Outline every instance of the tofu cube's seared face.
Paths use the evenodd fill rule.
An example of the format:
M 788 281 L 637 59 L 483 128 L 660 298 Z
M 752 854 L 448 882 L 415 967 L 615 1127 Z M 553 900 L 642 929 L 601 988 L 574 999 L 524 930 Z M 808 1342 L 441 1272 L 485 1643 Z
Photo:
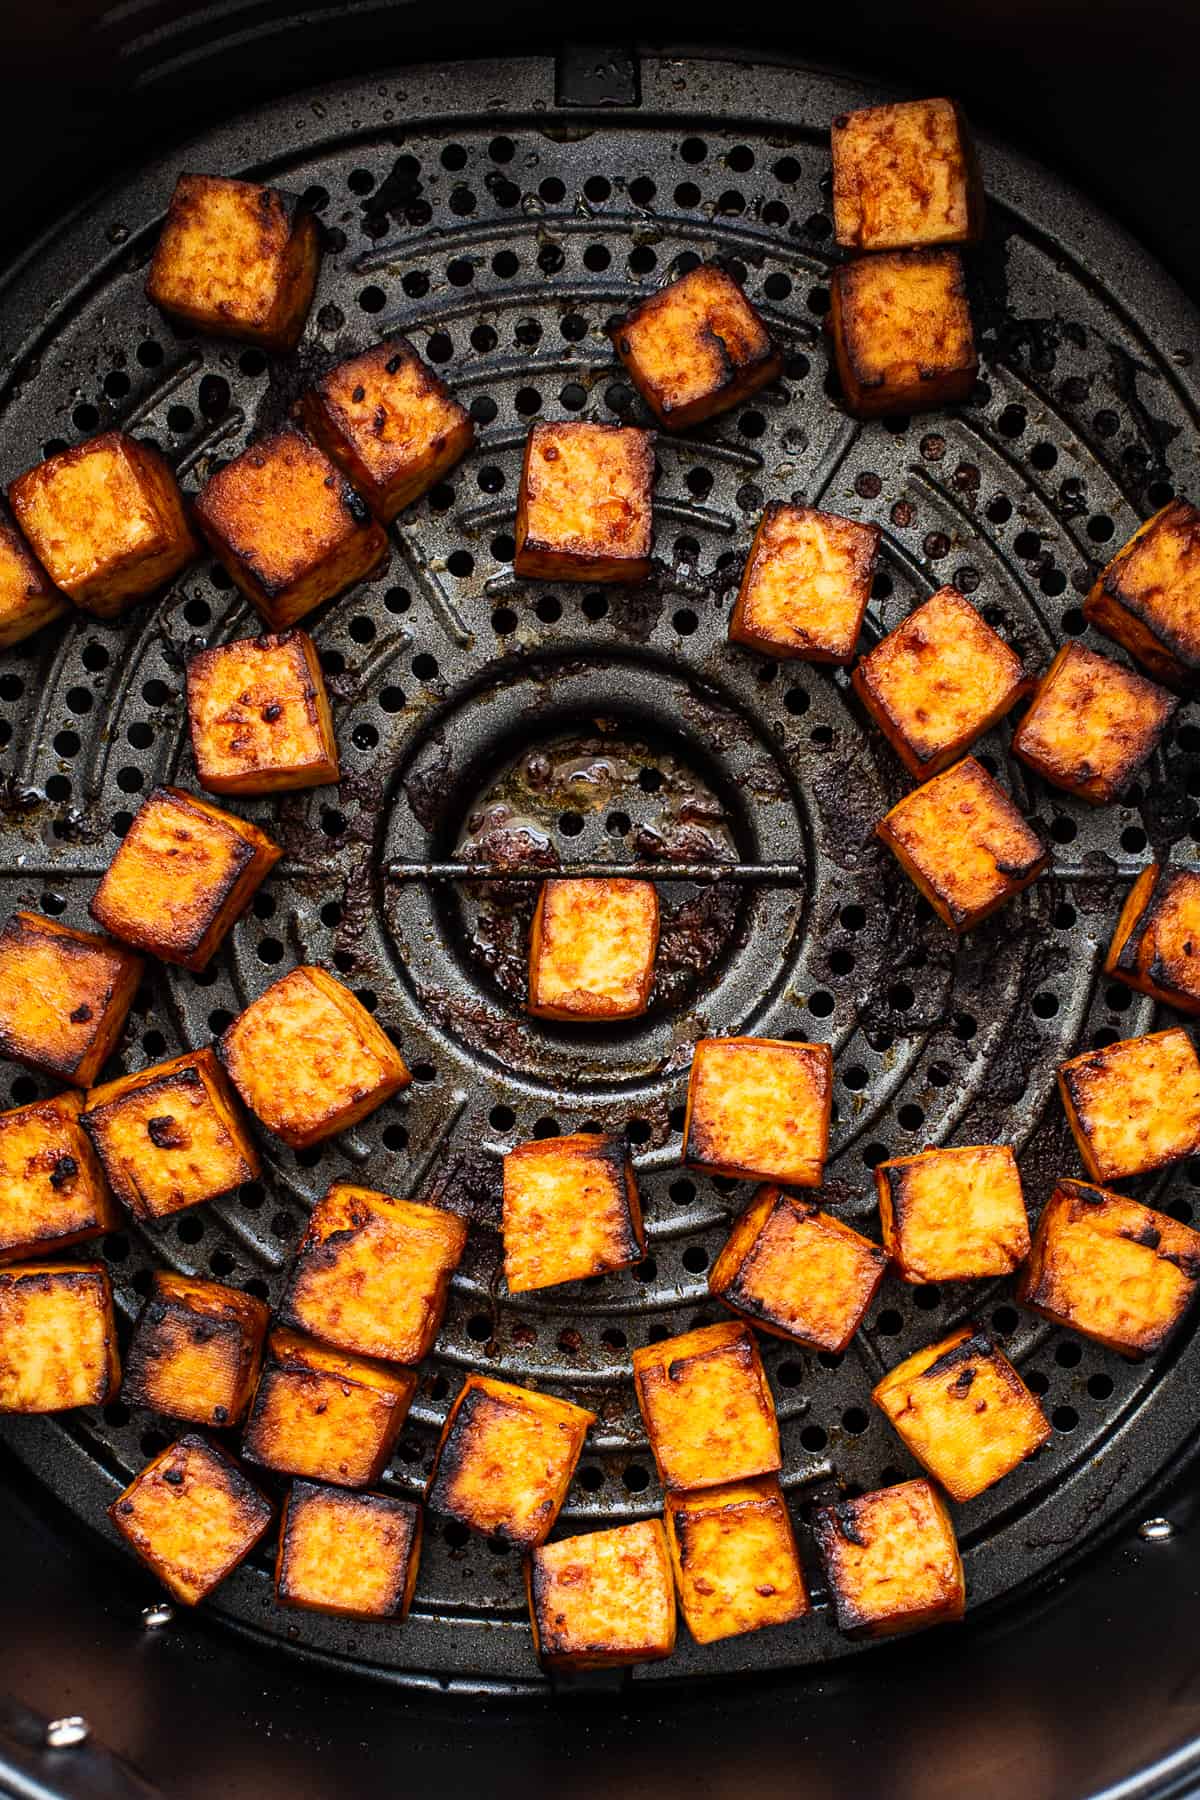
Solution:
M 412 1371 L 327 1349 L 280 1327 L 268 1337 L 266 1361 L 241 1443 L 246 1459 L 280 1472 L 347 1487 L 362 1487 L 378 1479 L 386 1466 L 415 1392 L 417 1377 Z
M 1200 675 L 1200 510 L 1176 497 L 1140 528 L 1100 574 L 1084 605 L 1085 616 L 1102 631 L 1125 647 L 1155 678 L 1176 687 L 1192 689 Z
M 918 1478 L 821 1509 L 813 1519 L 814 1534 L 836 1610 L 839 1629 L 851 1635 L 874 1637 L 891 1635 L 961 1618 L 965 1609 L 964 1575 L 953 1528 L 944 1504 L 930 1483 Z
M 777 1472 L 782 1464 L 774 1404 L 752 1332 L 737 1322 L 703 1328 L 633 1351 L 633 1367 L 637 1397 L 663 1486 L 681 1489 L 705 1488 Z
M 1059 1085 L 1067 1115 L 1088 1175 L 1097 1182 L 1117 1181 L 1143 1174 L 1196 1154 L 1200 1144 L 1200 1064 L 1190 1038 L 1182 1028 L 1174 1028 L 1090 1051 L 1060 1066 Z
M 594 1414 L 569 1402 L 471 1373 L 450 1410 L 440 1441 L 427 1496 L 428 1506 L 475 1531 L 499 1537 L 525 1550 L 545 1542 L 561 1509 Z
M 655 470 L 652 434 L 639 430 L 578 421 L 533 426 L 527 440 L 518 506 L 514 568 L 518 577 L 558 580 L 638 582 L 648 574 L 652 544 L 652 490 Z
M 1137 877 L 1123 908 L 1105 963 L 1105 971 L 1133 988 L 1190 1014 L 1200 1013 L 1200 873 L 1189 870 L 1164 870 L 1154 863 Z
M 273 1513 L 269 1501 L 250 1483 L 235 1462 L 199 1436 L 187 1434 L 146 1466 L 108 1511 L 115 1528 L 178 1601 L 192 1606 L 204 1598 L 248 1556 L 267 1530 Z
M 765 655 L 844 665 L 853 657 L 870 593 L 880 534 L 879 528 L 801 506 L 771 502 L 760 522 L 731 617 L 730 639 Z
M 276 1568 L 276 1598 L 280 1605 L 346 1617 L 403 1619 L 409 1610 L 418 1570 L 422 1525 L 420 1508 L 411 1502 L 380 1494 L 354 1494 L 299 1481 L 293 1485 L 285 1509 Z
M 831 1117 L 832 1059 L 828 1046 L 748 1038 L 702 1039 L 696 1045 L 690 1078 L 684 1134 L 684 1159 L 690 1167 L 735 1178 L 760 1178 L 797 1186 L 818 1186 L 822 1179 Z
M 694 1494 L 667 1494 L 665 1502 L 665 1523 L 680 1605 L 693 1639 L 702 1644 L 801 1619 L 809 1610 L 808 1596 L 784 1497 L 777 1479 L 769 1477 Z
M 0 1262 L 8 1262 L 61 1249 L 118 1226 L 119 1213 L 90 1142 L 79 1121 L 84 1099 L 77 1093 L 69 1092 L 0 1114 Z
M 661 424 L 670 429 L 685 429 L 733 407 L 777 377 L 783 361 L 759 315 L 731 276 L 716 265 L 701 265 L 649 297 L 610 331 L 617 352 L 647 404 Z
M 969 930 L 1035 880 L 1049 859 L 1043 845 L 1004 791 L 974 758 L 967 758 L 906 796 L 882 820 L 875 830 L 943 921 L 959 931 Z
M 537 1016 L 568 1021 L 607 1021 L 643 1014 L 649 1002 L 659 930 L 659 903 L 653 882 L 618 879 L 563 879 L 544 882 L 530 930 L 529 1011 Z
M 837 366 L 848 411 L 866 419 L 890 413 L 908 413 L 957 404 L 970 396 L 978 367 L 961 259 L 953 250 L 885 253 L 864 257 L 834 269 L 831 285 L 831 325 Z
M 269 1315 L 267 1306 L 255 1297 L 217 1283 L 161 1272 L 155 1273 L 153 1290 L 140 1313 L 127 1357 L 122 1394 L 127 1403 L 145 1406 L 166 1415 L 220 1428 L 238 1423 L 246 1411 L 258 1376 Z
M 762 1188 L 735 1226 L 728 1242 L 710 1271 L 709 1289 L 734 1311 L 745 1315 L 762 1329 L 799 1342 L 813 1349 L 841 1353 L 849 1344 L 878 1288 L 887 1263 L 887 1252 L 809 1202 L 770 1186 Z
M 188 719 L 198 780 L 209 791 L 230 794 L 263 794 L 335 783 L 340 769 L 332 717 L 316 648 L 308 634 L 296 629 L 281 636 L 268 636 L 217 646 L 192 657 L 187 670 Z
M 527 1588 L 535 1647 L 544 1666 L 581 1669 L 609 1667 L 667 1658 L 674 1649 L 676 1630 L 675 1597 L 662 1522 L 654 1519 L 558 1541 L 535 1550 L 527 1565 Z
M 0 649 L 7 648 L 29 637 L 44 625 L 70 611 L 69 601 L 55 587 L 29 550 L 17 531 L 0 518 Z
M 99 1406 L 111 1397 L 120 1376 L 111 1286 L 104 1266 L 72 1263 L 27 1263 L 0 1271 L 0 1413 L 48 1413 L 80 1406 Z
M 504 1158 L 503 1221 L 505 1275 L 510 1292 L 529 1291 L 605 1274 L 633 1265 L 645 1255 L 645 1240 L 636 1181 L 624 1139 L 604 1134 L 579 1134 L 522 1144 Z
M 1158 685 L 1073 642 L 1057 653 L 1013 739 L 1013 752 L 1050 782 L 1096 805 L 1116 800 L 1156 747 L 1179 702 Z
M 884 1242 L 902 1278 L 911 1283 L 933 1283 L 1007 1275 L 1017 1268 L 1029 1252 L 1029 1230 L 1019 1171 L 1011 1147 L 988 1145 L 942 1148 L 878 1164 L 875 1172 Z
M 33 914 L 16 912 L 0 931 L 0 1054 L 80 1087 L 90 1086 L 119 1042 L 143 969 L 143 960 L 122 946 L 93 934 L 78 932 Z
M 984 209 L 982 188 L 965 121 L 957 106 L 947 99 L 929 99 L 886 105 L 838 115 L 832 125 L 834 227 L 838 244 L 852 249 L 873 251 L 975 242 L 981 236 Z

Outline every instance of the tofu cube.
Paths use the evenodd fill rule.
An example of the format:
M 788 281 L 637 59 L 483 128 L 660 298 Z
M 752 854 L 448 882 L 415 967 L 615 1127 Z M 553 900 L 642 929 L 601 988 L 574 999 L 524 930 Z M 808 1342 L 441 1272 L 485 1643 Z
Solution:
M 1004 1477 L 1046 1443 L 1052 1431 L 1036 1398 L 987 1333 L 969 1323 L 938 1343 L 918 1351 L 888 1373 L 875 1387 L 871 1396 L 918 1462 L 960 1503 L 972 1499 Z
M 884 1243 L 902 1280 L 915 1284 L 983 1279 L 1011 1274 L 1029 1254 L 1030 1235 L 1019 1170 L 1012 1147 L 1002 1145 L 935 1147 L 916 1155 L 882 1162 L 874 1169 Z
M 196 520 L 211 548 L 242 592 L 251 600 L 273 632 L 283 632 L 328 599 L 362 579 L 387 557 L 387 540 L 383 528 L 373 520 L 365 502 L 326 455 L 302 432 L 290 427 L 256 443 L 208 479 L 196 503 Z
M 904 797 L 877 825 L 876 832 L 941 919 L 957 931 L 968 931 L 1034 881 L 1048 863 L 1048 853 L 1007 794 L 975 759 L 968 757 Z
M 779 376 L 783 356 L 772 341 L 765 324 L 736 281 L 716 264 L 702 264 L 655 292 L 609 329 L 617 353 L 647 405 L 665 429 L 684 430 L 734 407 Z
M 176 1599 L 186 1605 L 196 1605 L 240 1565 L 264 1536 L 271 1522 L 273 1508 L 230 1457 L 198 1435 L 188 1433 L 150 1462 L 108 1509 L 114 1527 Z
M 422 1530 L 421 1508 L 410 1501 L 378 1493 L 356 1493 L 297 1480 L 285 1503 L 275 1574 L 275 1595 L 278 1605 L 348 1618 L 403 1620 L 410 1608 L 418 1571 Z
M 974 243 L 982 236 L 984 213 L 983 187 L 968 127 L 960 108 L 952 100 L 937 98 L 882 105 L 837 115 L 832 123 L 833 210 L 837 244 L 862 252 Z
M 181 494 L 171 468 L 160 454 L 119 431 L 110 431 L 45 460 L 10 483 L 7 494 L 16 520 L 49 579 L 82 610 L 102 618 L 112 618 L 165 585 L 195 558 L 199 547 L 187 519 Z
M 1142 525 L 1101 572 L 1082 607 L 1089 622 L 1122 646 L 1160 682 L 1190 691 L 1200 677 L 1200 510 L 1181 498 L 1174 498 Z
M 1089 1051 L 1060 1066 L 1059 1086 L 1068 1119 L 1088 1175 L 1098 1183 L 1124 1180 L 1165 1167 L 1200 1151 L 1200 1060 L 1186 1031 L 1177 1027 Z
M 209 333 L 242 338 L 273 350 L 294 348 L 305 325 L 319 269 L 320 241 L 316 218 L 296 198 L 257 183 L 186 173 L 176 184 L 150 269 L 145 291 L 152 302 L 175 319 Z
M 440 1208 L 337 1182 L 315 1206 L 300 1245 L 279 1317 L 288 1325 L 334 1347 L 413 1366 L 429 1353 L 442 1321 L 452 1275 L 466 1246 L 467 1226 L 463 1219 Z
M 461 460 L 475 440 L 471 416 L 404 337 L 395 337 L 331 368 L 301 399 L 301 416 L 310 434 L 362 494 L 377 517 L 386 523 L 414 502 Z
M 188 723 L 199 785 L 212 792 L 224 794 L 267 794 L 336 783 L 339 776 L 338 752 L 331 710 L 316 647 L 307 634 L 297 628 L 278 636 L 265 636 L 215 646 L 191 658 L 187 670 Z
M 292 1148 L 304 1148 L 347 1129 L 371 1113 L 411 1081 L 410 1073 L 390 1039 L 351 992 L 320 968 L 302 964 L 274 983 L 233 1022 L 217 1046 L 226 1069 L 246 1105 L 271 1130 Z
M 517 513 L 514 570 L 518 578 L 589 582 L 640 582 L 648 576 L 653 542 L 652 492 L 655 475 L 654 438 L 651 432 L 583 421 L 538 424 L 530 429 L 524 456 Z
M 965 1608 L 964 1574 L 953 1527 L 945 1504 L 929 1482 L 918 1478 L 819 1509 L 813 1518 L 813 1533 L 841 1631 L 855 1637 L 884 1637 L 962 1618 Z
M 1163 868 L 1154 862 L 1137 877 L 1124 904 L 1105 963 L 1105 973 L 1162 1002 L 1190 1014 L 1200 1014 L 1200 873 L 1191 870 Z
M 1012 752 L 1047 781 L 1097 806 L 1116 800 L 1155 749 L 1179 702 L 1155 683 L 1074 642 L 1061 647 L 1038 686 L 1032 702 L 1013 737 Z
M 803 1618 L 811 1608 L 784 1495 L 776 1478 L 766 1478 L 690 1494 L 668 1493 L 665 1499 L 664 1520 L 680 1608 L 693 1639 L 700 1645 Z
M 6 649 L 26 639 L 45 625 L 71 611 L 70 602 L 52 583 L 16 530 L 0 517 L 0 649 Z
M 645 1237 L 634 1170 L 624 1138 L 600 1133 L 584 1133 L 524 1143 L 507 1153 L 503 1165 L 503 1232 L 505 1276 L 510 1293 L 535 1290 L 614 1272 L 639 1262 L 645 1256 Z
M 561 1540 L 535 1548 L 526 1565 L 527 1592 L 535 1651 L 544 1667 L 555 1669 L 597 1669 L 665 1659 L 673 1653 L 676 1634 L 675 1596 L 663 1522 L 651 1519 Z
M 774 501 L 763 511 L 730 620 L 729 640 L 767 656 L 846 665 L 854 655 L 870 595 L 881 530 L 809 507 Z
M 363 1487 L 379 1479 L 386 1466 L 417 1387 L 415 1372 L 320 1346 L 281 1326 L 268 1335 L 265 1362 L 242 1439 L 242 1451 L 248 1460 L 274 1471 L 347 1487 Z
M 773 1180 L 792 1186 L 810 1187 L 821 1184 L 828 1145 L 832 1098 L 832 1056 L 828 1046 L 767 1039 L 733 1037 L 700 1039 L 696 1044 L 690 1075 L 684 1131 L 684 1160 L 691 1168 L 732 1178 Z
M 121 1375 L 110 1276 L 102 1265 L 66 1262 L 29 1262 L 0 1270 L 0 1413 L 40 1414 L 103 1404 L 114 1394 Z
M 836 363 L 847 408 L 854 416 L 867 419 L 893 413 L 905 414 L 959 404 L 971 395 L 977 371 L 977 358 L 962 262 L 955 250 L 881 252 L 837 266 L 832 272 L 830 322 Z
M 845 1351 L 878 1289 L 887 1263 L 887 1251 L 811 1203 L 768 1184 L 759 1189 L 747 1210 L 741 1216 L 709 1273 L 709 1288 L 723 1303 L 764 1331 L 797 1341 L 812 1349 L 838 1353 Z
M 546 1540 L 560 1511 L 595 1414 L 573 1403 L 471 1372 L 450 1408 L 439 1442 L 427 1494 L 428 1507 L 479 1533 L 496 1536 L 522 1549 L 531 1549 Z
M 118 1044 L 144 968 L 143 960 L 121 945 L 94 934 L 77 931 L 35 914 L 17 911 L 0 930 L 0 1055 L 82 1088 L 90 1086 Z
M 138 1318 L 126 1360 L 122 1396 L 125 1401 L 174 1417 L 218 1428 L 239 1424 L 247 1409 L 259 1375 L 269 1317 L 268 1307 L 254 1296 L 214 1282 L 156 1270 L 153 1288 Z
M 632 1361 L 637 1398 L 663 1487 L 683 1490 L 709 1488 L 778 1472 L 782 1464 L 774 1403 L 753 1334 L 743 1322 L 735 1321 L 702 1328 L 633 1350 Z
M 659 904 L 655 885 L 651 881 L 619 879 L 552 879 L 542 884 L 530 931 L 528 1011 L 536 1016 L 564 1021 L 601 1022 L 638 1016 L 645 1012 L 650 998 L 659 930 Z
M 955 587 L 943 586 L 859 661 L 851 677 L 854 691 L 909 773 L 920 782 L 959 759 L 976 739 L 994 726 L 1033 684 L 1026 678 L 1020 659 Z
M 0 1264 L 61 1250 L 118 1226 L 120 1215 L 90 1141 L 79 1120 L 84 1098 L 76 1092 L 66 1092 L 0 1114 Z

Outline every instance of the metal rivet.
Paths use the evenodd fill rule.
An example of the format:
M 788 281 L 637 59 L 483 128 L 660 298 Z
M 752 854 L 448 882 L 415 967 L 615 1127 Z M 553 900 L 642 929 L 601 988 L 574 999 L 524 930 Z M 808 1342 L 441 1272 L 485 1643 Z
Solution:
M 47 1746 L 54 1749 L 78 1746 L 86 1741 L 90 1734 L 90 1727 L 86 1719 L 80 1715 L 72 1715 L 49 1721 L 45 1729 L 45 1741 Z
M 1175 1528 L 1170 1520 L 1162 1516 L 1154 1516 L 1143 1521 L 1138 1528 L 1138 1536 L 1148 1542 L 1163 1542 L 1173 1537 Z
M 153 1629 L 169 1625 L 174 1621 L 175 1615 L 174 1609 L 168 1602 L 160 1602 L 155 1604 L 146 1606 L 141 1613 L 141 1622 L 144 1628 Z

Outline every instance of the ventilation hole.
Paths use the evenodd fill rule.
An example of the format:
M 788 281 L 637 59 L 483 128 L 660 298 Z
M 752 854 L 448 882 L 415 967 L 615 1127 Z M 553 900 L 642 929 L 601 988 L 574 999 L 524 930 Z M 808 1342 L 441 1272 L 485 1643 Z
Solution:
M 870 1422 L 869 1416 L 863 1409 L 856 1407 L 850 1407 L 842 1415 L 842 1428 L 851 1435 L 860 1435 L 867 1430 Z
M 695 1184 L 688 1178 L 679 1178 L 671 1183 L 668 1190 L 671 1200 L 676 1204 L 682 1206 L 690 1205 L 694 1201 L 696 1193 Z
M 709 1259 L 706 1251 L 701 1246 L 689 1246 L 684 1252 L 681 1259 L 684 1268 L 691 1273 L 702 1273 L 708 1266 Z
M 489 1117 L 489 1121 L 493 1128 L 502 1132 L 508 1132 L 515 1124 L 515 1112 L 509 1107 L 501 1103 L 492 1108 Z
M 806 1450 L 813 1453 L 823 1451 L 828 1445 L 828 1435 L 824 1429 L 816 1425 L 811 1425 L 806 1427 L 801 1431 L 800 1440 L 802 1447 Z
M 913 1302 L 920 1309 L 924 1311 L 932 1311 L 937 1309 L 941 1302 L 941 1292 L 934 1284 L 921 1284 L 913 1289 Z
M 796 1361 L 788 1360 L 780 1364 L 777 1373 L 777 1380 L 780 1386 L 787 1388 L 791 1388 L 801 1385 L 804 1380 L 804 1369 L 802 1364 Z
M 558 1122 L 554 1118 L 546 1116 L 538 1119 L 533 1126 L 532 1136 L 537 1139 L 544 1139 L 556 1137 L 561 1134 L 561 1128 Z
M 1092 1398 L 1099 1400 L 1105 1400 L 1111 1397 L 1114 1390 L 1114 1384 L 1110 1376 L 1104 1373 L 1098 1373 L 1091 1376 L 1087 1383 L 1087 1391 Z
M 535 609 L 537 617 L 545 624 L 554 624 L 561 618 L 562 610 L 561 604 L 555 596 L 543 596 L 537 603 Z
M 860 1091 L 866 1087 L 869 1079 L 867 1071 L 860 1066 L 853 1065 L 843 1071 L 842 1078 L 845 1086 L 852 1092 Z
M 903 1328 L 903 1318 L 899 1311 L 889 1308 L 881 1312 L 876 1322 L 876 1330 L 880 1335 L 889 1336 L 897 1336 Z
M 915 1132 L 921 1129 L 925 1121 L 925 1114 L 921 1107 L 912 1103 L 902 1105 L 897 1114 L 899 1124 L 904 1130 L 910 1132 Z
M 673 616 L 673 625 L 676 631 L 682 636 L 687 636 L 693 634 L 699 626 L 699 619 L 697 614 L 690 609 L 685 608 L 677 611 Z
M 568 811 L 560 815 L 558 821 L 559 830 L 567 837 L 575 837 L 581 834 L 584 828 L 584 819 L 579 813 Z
M 1051 1422 L 1056 1430 L 1065 1433 L 1073 1431 L 1079 1423 L 1079 1417 L 1077 1411 L 1069 1405 L 1062 1405 L 1053 1409 L 1051 1416 Z

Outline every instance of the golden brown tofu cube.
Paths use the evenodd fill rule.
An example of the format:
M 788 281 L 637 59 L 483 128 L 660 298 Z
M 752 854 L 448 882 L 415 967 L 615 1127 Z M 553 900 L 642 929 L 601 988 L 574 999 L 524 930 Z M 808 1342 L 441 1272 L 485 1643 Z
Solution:
M 251 447 L 209 479 L 196 502 L 196 520 L 213 551 L 274 632 L 283 632 L 319 605 L 369 574 L 387 555 L 387 537 L 360 496 L 326 455 L 304 433 L 288 427 Z
M 8 648 L 24 640 L 48 623 L 70 611 L 70 602 L 52 583 L 16 530 L 0 517 L 0 649 Z
M 955 587 L 944 586 L 859 661 L 851 677 L 854 692 L 908 770 L 918 780 L 924 780 L 960 758 L 974 740 L 992 727 L 1032 687 L 1017 656 Z
M 609 330 L 616 350 L 641 395 L 660 423 L 668 429 L 684 430 L 737 405 L 779 376 L 783 356 L 773 343 L 766 326 L 738 283 L 716 264 L 702 264 L 652 294 Z
M 636 583 L 649 574 L 653 537 L 652 496 L 655 468 L 653 433 L 635 429 L 577 421 L 532 426 L 524 454 L 517 515 L 514 569 L 518 577 L 550 580 Z
M 570 1402 L 471 1372 L 450 1409 L 440 1439 L 427 1494 L 428 1506 L 473 1530 L 528 1550 L 545 1541 L 560 1511 L 595 1414 Z
M 1117 799 L 1155 749 L 1179 701 L 1155 683 L 1074 642 L 1060 649 L 1038 686 L 1032 702 L 1013 737 L 1012 751 L 1046 780 L 1097 806 Z
M 737 1179 L 767 1179 L 793 1186 L 817 1186 L 821 1182 L 827 1153 L 832 1101 L 832 1057 L 828 1046 L 765 1039 L 732 1037 L 702 1039 L 696 1043 L 690 1076 L 684 1132 L 684 1161 L 692 1168 Z
M 705 1327 L 633 1350 L 632 1359 L 637 1397 L 663 1487 L 686 1490 L 712 1487 L 778 1472 L 782 1463 L 774 1403 L 753 1334 L 746 1325 L 739 1321 Z
M 298 629 L 279 635 L 237 641 L 202 651 L 189 662 L 187 672 L 188 719 L 198 781 L 209 791 L 225 794 L 266 794 L 335 783 L 339 775 L 338 751 L 329 701 L 315 645 L 306 633 Z
M 1121 645 L 1158 679 L 1173 687 L 1192 689 L 1200 676 L 1200 511 L 1186 501 L 1176 497 L 1142 525 L 1100 573 L 1082 608 L 1090 623 Z
M 809 1202 L 769 1185 L 759 1189 L 747 1210 L 741 1215 L 709 1274 L 709 1291 L 761 1329 L 797 1341 L 812 1349 L 842 1353 L 853 1337 L 883 1278 L 888 1252 Z
M 163 456 L 122 433 L 113 430 L 53 456 L 17 478 L 9 486 L 8 497 L 17 522 L 51 581 L 81 609 L 103 618 L 115 617 L 168 582 L 196 557 L 199 546 L 188 523 L 178 485 Z
M 645 1254 L 645 1238 L 635 1174 L 624 1139 L 609 1134 L 583 1133 L 521 1144 L 505 1155 L 503 1169 L 503 1230 L 505 1275 L 510 1293 L 539 1289 L 613 1272 L 639 1262 Z
M 779 1481 L 769 1477 L 692 1494 L 668 1493 L 665 1498 L 664 1519 L 680 1607 L 694 1641 L 703 1644 L 800 1619 L 809 1611 L 809 1601 L 790 1519 Z
M 1200 1013 L 1200 873 L 1191 870 L 1162 868 L 1154 862 L 1137 877 L 1124 904 L 1105 962 L 1105 973 L 1173 1007 L 1192 1014 Z
M 29 1263 L 0 1270 L 0 1413 L 38 1414 L 104 1404 L 116 1390 L 120 1375 L 111 1283 L 104 1266 L 79 1263 Z
M 884 1243 L 902 1279 L 913 1284 L 979 1279 L 1010 1274 L 1029 1253 L 1030 1237 L 1020 1175 L 1012 1147 L 1001 1145 L 935 1147 L 917 1155 L 881 1162 L 875 1171 Z
M 530 931 L 528 1010 L 536 1016 L 567 1021 L 605 1021 L 634 1017 L 644 1013 L 649 1002 L 659 930 L 659 904 L 654 882 L 624 879 L 552 879 L 542 884 Z
M 218 1046 L 222 1062 L 246 1105 L 269 1128 L 293 1148 L 303 1148 L 351 1127 L 412 1081 L 398 1050 L 366 1009 L 347 988 L 316 966 L 301 965 L 274 983 L 232 1023 Z
M 952 100 L 937 98 L 888 104 L 837 115 L 832 124 L 833 209 L 836 240 L 840 245 L 865 252 L 973 243 L 982 236 L 984 212 L 983 188 L 967 124 L 959 107 Z
M 673 1653 L 676 1634 L 675 1596 L 665 1535 L 660 1519 L 652 1519 L 557 1541 L 534 1550 L 526 1565 L 527 1592 L 535 1651 L 544 1667 L 569 1669 L 595 1669 L 665 1659 Z
M 320 241 L 316 218 L 294 197 L 255 183 L 187 173 L 178 179 L 151 265 L 145 291 L 152 302 L 174 318 L 210 333 L 243 338 L 275 350 L 290 350 L 302 335 L 319 269 Z
M 416 1390 L 415 1372 L 320 1346 L 283 1327 L 272 1330 L 267 1340 L 266 1359 L 242 1439 L 242 1451 L 248 1460 L 276 1471 L 346 1487 L 363 1487 L 378 1479 L 384 1471 Z
M 475 440 L 471 417 L 405 338 L 397 336 L 335 366 L 308 391 L 301 403 L 303 421 L 312 436 L 347 475 L 381 521 L 388 522 L 427 491 L 461 460 Z
M 118 1226 L 120 1214 L 80 1118 L 84 1102 L 81 1094 L 68 1092 L 0 1114 L 0 1264 L 65 1248 Z
M 919 1463 L 960 1503 L 974 1498 L 1035 1453 L 1052 1434 L 1038 1402 L 1011 1363 L 980 1328 L 968 1324 L 940 1342 L 920 1350 L 888 1373 L 875 1387 L 872 1397 Z
M 1067 1116 L 1088 1176 L 1097 1182 L 1119 1181 L 1165 1167 L 1200 1150 L 1200 1061 L 1186 1031 L 1178 1027 L 1116 1043 L 1078 1056 L 1059 1067 L 1059 1086 Z
M 116 1529 L 179 1602 L 196 1605 L 243 1562 L 265 1534 L 272 1520 L 272 1507 L 232 1459 L 198 1435 L 188 1433 L 150 1462 L 107 1510 Z
M 418 1570 L 422 1529 L 421 1509 L 412 1502 L 378 1493 L 356 1493 L 297 1480 L 285 1503 L 275 1574 L 276 1599 L 279 1605 L 355 1619 L 404 1619 L 410 1607 Z
M 245 1413 L 258 1379 L 269 1318 L 268 1306 L 254 1296 L 213 1281 L 155 1271 L 153 1289 L 138 1318 L 126 1360 L 122 1398 L 172 1417 L 219 1428 L 239 1423 Z
M 968 757 L 904 797 L 878 824 L 876 832 L 944 923 L 959 931 L 969 930 L 1033 882 L 1048 863 L 1048 853 L 1007 794 L 974 758 Z
M 814 1536 L 836 1612 L 839 1629 L 852 1636 L 879 1637 L 917 1630 L 933 1624 L 961 1619 L 965 1609 L 964 1573 L 952 1524 L 943 1501 L 929 1482 L 917 1478 L 820 1509 L 813 1518 Z
M 97 935 L 77 931 L 38 915 L 17 911 L 0 931 L 0 1054 L 82 1088 L 89 1087 L 117 1045 L 143 971 L 144 961 L 126 948 Z
M 760 520 L 730 620 L 729 639 L 764 655 L 843 665 L 853 658 L 870 594 L 881 530 L 808 507 L 771 501 Z
M 836 362 L 847 409 L 858 418 L 870 418 L 893 413 L 907 414 L 957 404 L 970 397 L 977 371 L 977 357 L 961 259 L 952 249 L 883 253 L 862 257 L 833 269 L 830 320 Z
M 467 1225 L 461 1217 L 432 1206 L 338 1182 L 317 1203 L 300 1244 L 280 1316 L 287 1323 L 325 1343 L 360 1354 L 411 1365 L 421 1362 L 431 1349 L 444 1313 L 450 1280 L 466 1245 Z

